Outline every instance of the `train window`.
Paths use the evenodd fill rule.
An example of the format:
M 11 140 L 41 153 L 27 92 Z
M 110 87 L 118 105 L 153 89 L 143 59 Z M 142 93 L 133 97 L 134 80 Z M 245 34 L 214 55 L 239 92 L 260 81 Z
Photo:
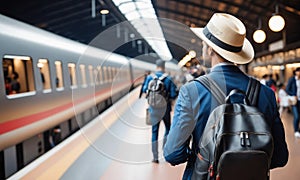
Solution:
M 116 78 L 116 73 L 117 75 L 116 70 L 116 68 L 112 67 L 114 68 L 112 68 L 113 80 Z
M 76 73 L 76 65 L 73 63 L 68 63 L 69 74 L 71 86 L 71 88 L 77 88 L 77 84 Z
M 117 81 L 118 80 L 117 73 L 117 68 L 114 68 L 114 77 Z
M 112 82 L 113 78 L 113 68 L 111 67 L 109 67 L 109 72 L 110 78 L 110 82 Z
M 85 66 L 84 64 L 81 64 L 79 65 L 81 77 L 81 83 L 82 87 L 87 87 L 86 77 L 86 73 Z
M 91 86 L 94 86 L 94 81 L 93 70 L 93 66 L 91 65 L 88 66 L 89 72 L 89 81 Z
M 119 80 L 119 74 L 117 73 L 119 73 L 117 68 L 115 68 L 115 79 L 118 80 Z
M 107 74 L 108 82 L 111 82 L 112 77 L 111 76 L 111 67 L 109 67 L 111 66 L 107 67 Z
M 94 69 L 94 84 L 98 85 L 99 83 L 99 79 L 98 70 L 96 69 Z
M 111 69 L 112 81 L 114 80 L 115 74 L 115 68 L 113 66 Z
M 34 95 L 35 93 L 34 77 L 33 70 L 33 66 L 31 58 L 27 56 L 5 55 L 4 55 L 2 64 L 4 76 L 6 92 L 8 98 L 15 98 L 30 95 Z
M 112 79 L 113 82 L 115 75 L 115 68 L 113 66 L 111 69 Z
M 97 67 L 98 71 L 98 80 L 99 84 L 102 84 L 103 82 L 103 74 L 101 66 L 99 66 Z
M 115 67 L 112 67 L 112 73 L 113 81 L 116 75 L 116 71 Z
M 64 88 L 63 76 L 62 65 L 61 61 L 55 61 L 56 76 L 55 80 L 56 88 L 59 92 L 60 91 L 64 89 L 63 86 Z
M 103 67 L 102 70 L 103 68 L 103 82 L 107 82 L 108 78 L 107 80 L 107 67 Z
M 40 77 L 41 81 L 43 85 L 43 89 L 45 93 L 50 92 L 51 92 L 51 86 L 50 75 L 49 64 L 47 59 L 39 59 L 38 62 L 37 67 L 39 68 L 41 76 Z

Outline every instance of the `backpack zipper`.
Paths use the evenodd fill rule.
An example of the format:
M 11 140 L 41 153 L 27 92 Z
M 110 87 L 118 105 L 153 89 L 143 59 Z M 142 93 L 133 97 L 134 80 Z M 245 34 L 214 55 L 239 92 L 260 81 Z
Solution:
M 250 138 L 248 137 L 252 134 L 253 135 L 262 135 L 269 136 L 272 140 L 273 143 L 273 138 L 271 134 L 272 133 L 266 132 L 252 132 L 242 131 L 238 131 L 240 132 L 223 133 L 217 137 L 216 138 L 217 140 L 215 144 L 215 148 L 216 146 L 217 148 L 220 143 L 221 137 L 227 135 L 239 135 L 240 137 L 240 142 L 241 146 L 251 146 Z

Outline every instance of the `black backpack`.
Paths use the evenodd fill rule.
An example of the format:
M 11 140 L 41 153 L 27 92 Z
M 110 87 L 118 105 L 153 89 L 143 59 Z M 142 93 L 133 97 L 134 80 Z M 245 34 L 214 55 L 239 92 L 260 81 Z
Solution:
M 155 74 L 152 74 L 152 80 L 149 82 L 147 92 L 147 97 L 148 103 L 151 107 L 158 108 L 166 107 L 168 98 L 168 94 L 166 90 L 166 88 L 164 84 L 164 79 L 169 75 L 165 73 L 163 75 L 158 78 Z
M 252 78 L 250 79 L 246 93 L 238 89 L 233 89 L 225 99 L 225 95 L 215 82 L 206 76 L 195 79 L 202 84 L 211 92 L 213 97 L 217 100 L 220 105 L 213 110 L 210 115 L 198 146 L 199 148 L 199 162 L 206 160 L 206 165 L 208 165 L 208 173 L 203 173 L 205 177 L 201 177 L 201 179 L 239 180 L 264 180 L 269 179 L 269 172 L 272 154 L 273 152 L 273 139 L 271 133 L 270 124 L 266 120 L 263 114 L 255 107 L 257 102 L 260 87 L 260 83 Z M 231 97 L 238 94 L 243 98 L 243 103 L 231 103 Z

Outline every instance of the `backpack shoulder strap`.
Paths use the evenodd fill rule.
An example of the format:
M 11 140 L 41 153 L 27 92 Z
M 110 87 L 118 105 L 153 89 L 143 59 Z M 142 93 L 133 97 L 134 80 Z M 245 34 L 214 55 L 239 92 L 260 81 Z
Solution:
M 257 106 L 257 102 L 259 97 L 259 93 L 261 85 L 260 82 L 255 79 L 251 77 L 250 76 L 249 82 L 247 87 L 246 96 L 247 96 L 249 101 L 252 106 Z
M 152 78 L 153 79 L 157 78 L 157 75 L 155 73 L 151 73 L 151 75 L 150 75 Z
M 216 99 L 219 104 L 224 104 L 226 96 L 225 94 L 216 83 L 215 81 L 210 78 L 206 76 L 201 76 L 195 79 L 195 81 L 197 81 L 201 83 L 204 87 L 209 90 Z
M 168 75 L 169 74 L 165 73 L 163 75 L 159 77 L 159 80 L 163 81 Z

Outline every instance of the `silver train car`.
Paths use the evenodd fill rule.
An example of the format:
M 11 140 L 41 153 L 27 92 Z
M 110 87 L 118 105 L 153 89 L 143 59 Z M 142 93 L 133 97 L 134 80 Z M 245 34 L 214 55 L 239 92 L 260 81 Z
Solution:
M 0 124 L 0 165 L 1 179 L 7 177 L 50 149 L 54 145 L 64 139 L 94 118 L 106 108 L 111 105 L 130 90 L 143 82 L 145 71 L 155 71 L 155 65 L 126 57 L 76 42 L 4 16 L 0 14 L 0 57 L 1 64 L 0 73 L 0 111 L 1 115 Z M 176 64 L 167 63 L 166 67 L 168 72 L 174 75 L 180 71 Z

